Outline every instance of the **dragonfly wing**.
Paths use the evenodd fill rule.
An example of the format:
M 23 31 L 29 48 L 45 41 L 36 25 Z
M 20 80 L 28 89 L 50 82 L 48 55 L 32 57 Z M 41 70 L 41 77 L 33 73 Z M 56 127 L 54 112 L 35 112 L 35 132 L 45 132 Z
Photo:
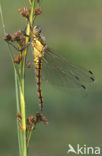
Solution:
M 54 85 L 57 84 L 61 86 L 72 87 L 80 87 L 86 89 L 86 88 L 89 82 L 90 83 L 94 81 L 94 76 L 92 72 L 78 66 L 74 65 L 70 63 L 64 58 L 58 55 L 50 49 L 48 47 L 45 51 L 44 59 L 43 68 L 42 74 L 44 74 L 48 80 L 49 81 L 53 83 Z

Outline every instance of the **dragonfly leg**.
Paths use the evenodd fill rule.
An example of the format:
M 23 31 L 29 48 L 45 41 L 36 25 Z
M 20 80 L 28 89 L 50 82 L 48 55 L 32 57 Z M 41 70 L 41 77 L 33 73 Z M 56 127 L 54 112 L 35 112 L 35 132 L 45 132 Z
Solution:
M 32 32 L 33 28 L 31 24 L 30 19 L 28 17 L 28 22 L 30 26 L 30 29 Z
M 28 44 L 24 44 L 26 45 L 18 51 L 22 51 L 21 52 L 24 50 L 30 45 L 30 42 L 26 43 Z
M 30 35 L 27 35 L 26 33 L 27 25 L 23 31 L 22 29 L 22 33 L 24 36 L 29 38 L 29 41 L 30 43 L 31 39 Z
M 9 42 L 7 43 L 9 44 L 15 49 L 18 51 L 23 52 L 23 50 L 25 50 L 30 44 L 30 42 L 28 42 L 25 46 L 20 49 L 16 47 L 13 43 Z
M 13 43 L 9 42 L 7 43 L 9 44 L 15 49 L 18 51 L 20 51 L 19 48 L 16 47 Z
M 22 29 L 22 33 L 25 37 L 27 26 L 27 24 L 24 29 L 23 31 Z
M 31 36 L 26 34 L 27 25 L 23 31 L 22 29 L 22 33 L 25 37 L 29 37 L 30 39 L 30 37 Z
M 23 32 L 22 30 L 22 34 L 26 37 L 29 37 L 30 39 L 30 35 L 27 35 L 25 29 Z

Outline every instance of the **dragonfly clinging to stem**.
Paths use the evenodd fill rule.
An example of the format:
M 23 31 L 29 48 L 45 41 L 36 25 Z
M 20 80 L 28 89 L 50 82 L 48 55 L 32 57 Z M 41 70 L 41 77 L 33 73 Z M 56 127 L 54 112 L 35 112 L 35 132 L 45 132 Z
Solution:
M 48 68 L 48 70 L 52 69 L 52 71 L 48 71 L 53 75 L 53 72 L 57 74 L 56 75 L 59 81 L 59 77 L 63 77 L 62 78 L 64 81 L 65 85 L 70 86 L 76 86 L 81 88 L 86 89 L 86 85 L 84 85 L 88 82 L 93 82 L 94 80 L 94 76 L 92 71 L 90 69 L 89 71 L 85 69 L 81 68 L 70 63 L 64 58 L 61 56 L 60 56 L 51 50 L 48 46 L 45 39 L 42 35 L 42 31 L 41 27 L 37 26 L 33 26 L 35 27 L 31 28 L 31 36 L 27 36 L 31 39 L 29 39 L 29 43 L 26 47 L 30 44 L 33 50 L 34 62 L 36 76 L 37 92 L 39 101 L 39 105 L 41 110 L 43 109 L 43 99 L 41 85 L 41 80 L 43 69 L 46 65 L 46 68 Z M 25 47 L 24 47 L 18 51 L 23 51 Z M 11 44 L 13 43 L 8 42 Z M 24 34 L 25 36 L 27 35 L 25 34 Z M 61 84 L 63 83 L 61 82 L 60 82 Z

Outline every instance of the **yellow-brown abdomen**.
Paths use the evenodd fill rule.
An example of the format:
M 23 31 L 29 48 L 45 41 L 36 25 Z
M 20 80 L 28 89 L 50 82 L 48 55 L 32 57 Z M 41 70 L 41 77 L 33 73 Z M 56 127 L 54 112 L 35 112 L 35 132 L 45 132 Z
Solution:
M 34 59 L 35 68 L 36 76 L 37 90 L 38 98 L 39 102 L 39 106 L 42 111 L 43 105 L 43 100 L 41 88 L 41 73 L 42 63 L 41 58 L 38 58 L 38 60 Z

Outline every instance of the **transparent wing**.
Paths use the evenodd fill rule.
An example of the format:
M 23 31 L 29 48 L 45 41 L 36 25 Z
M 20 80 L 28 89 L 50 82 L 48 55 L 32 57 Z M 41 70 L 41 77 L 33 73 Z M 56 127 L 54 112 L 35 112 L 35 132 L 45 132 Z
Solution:
M 50 49 L 48 47 L 45 52 L 43 65 L 42 74 L 43 75 L 46 77 L 46 81 L 47 80 L 53 84 L 54 85 L 58 85 L 66 87 L 80 87 L 84 89 L 86 89 L 86 88 L 89 84 L 90 83 L 94 81 L 94 76 L 92 72 L 92 71 L 89 70 L 89 71 L 85 69 L 78 66 L 76 66 L 70 63 L 64 58 L 60 56 L 59 56 L 54 52 Z

